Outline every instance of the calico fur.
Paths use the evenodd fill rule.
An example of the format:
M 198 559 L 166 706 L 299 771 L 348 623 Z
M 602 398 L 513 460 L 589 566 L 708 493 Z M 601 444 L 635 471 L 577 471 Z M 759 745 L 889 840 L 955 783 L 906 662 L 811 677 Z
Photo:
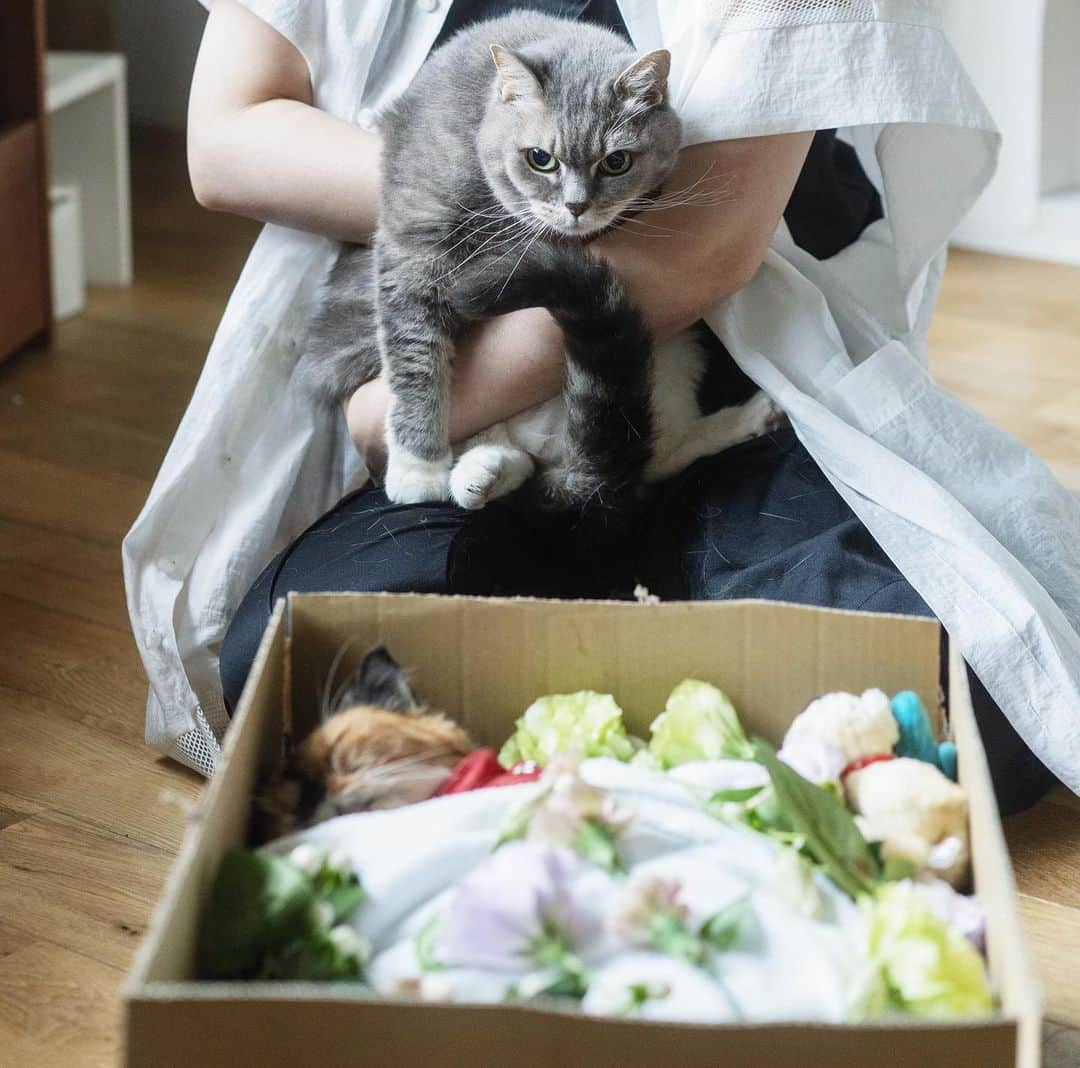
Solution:
M 258 797 L 256 838 L 269 840 L 335 816 L 349 813 L 394 808 L 430 798 L 454 766 L 475 747 L 464 730 L 443 714 L 417 704 L 403 672 L 383 646 L 370 650 L 346 682 L 334 690 L 332 678 L 322 707 L 322 721 L 293 752 Z

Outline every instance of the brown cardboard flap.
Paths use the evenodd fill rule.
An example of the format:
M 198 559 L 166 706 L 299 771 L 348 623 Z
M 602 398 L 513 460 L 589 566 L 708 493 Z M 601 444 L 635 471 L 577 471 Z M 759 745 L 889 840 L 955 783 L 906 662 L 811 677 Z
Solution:
M 152 981 L 185 979 L 193 975 L 198 920 L 222 854 L 245 840 L 250 814 L 254 782 L 260 763 L 272 754 L 275 739 L 280 743 L 285 641 L 285 604 L 280 601 L 271 617 L 252 666 L 250 676 L 229 729 L 216 775 L 203 792 L 195 818 L 188 828 L 162 898 L 152 916 L 148 935 L 137 954 L 127 986 L 128 992 Z
M 718 684 L 732 699 L 746 727 L 776 742 L 807 701 L 827 690 L 914 689 L 932 710 L 939 706 L 939 628 L 935 621 L 751 601 L 642 605 L 630 603 L 452 598 L 423 595 L 325 595 L 291 595 L 290 613 L 293 642 L 293 707 L 299 729 L 310 725 L 316 698 L 335 654 L 348 642 L 358 653 L 382 640 L 401 664 L 410 667 L 414 689 L 424 700 L 460 719 L 480 744 L 501 745 L 516 719 L 538 695 L 586 689 L 614 693 L 631 731 L 645 735 L 673 687 L 687 677 Z
M 1041 995 L 1031 964 L 1019 917 L 1014 878 L 998 813 L 988 767 L 971 704 L 965 664 L 956 647 L 950 649 L 949 678 L 949 703 L 951 728 L 958 750 L 959 781 L 968 794 L 975 886 L 988 918 L 987 947 L 990 968 L 1004 1012 L 1019 1021 L 1016 1064 L 1021 1068 L 1037 1068 L 1040 1060 L 1041 1026 Z

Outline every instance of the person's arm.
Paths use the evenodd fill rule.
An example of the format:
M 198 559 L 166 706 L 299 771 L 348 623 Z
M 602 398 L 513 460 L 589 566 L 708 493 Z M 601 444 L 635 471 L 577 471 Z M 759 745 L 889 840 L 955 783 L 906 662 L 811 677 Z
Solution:
M 313 107 L 308 68 L 302 55 L 290 42 L 235 0 L 214 0 L 195 67 L 189 107 L 188 162 L 195 197 L 204 207 L 295 227 L 339 239 L 363 242 L 370 238 L 377 218 L 380 138 Z M 561 387 L 563 368 L 561 332 L 546 311 L 530 309 L 480 325 L 460 343 L 452 397 L 452 426 L 457 440 L 555 395 Z M 370 420 L 380 442 L 388 392 L 379 380 L 362 390 L 356 410 L 367 413 L 349 423 L 357 427 Z M 364 445 L 358 430 L 354 439 Z
M 194 72 L 188 112 L 188 165 L 194 196 L 205 207 L 315 232 L 339 239 L 362 242 L 369 239 L 376 223 L 380 138 L 312 106 L 312 89 L 306 62 L 295 46 L 236 0 L 215 0 L 206 24 Z
M 640 307 L 655 337 L 661 342 L 691 325 L 751 279 L 763 260 L 807 154 L 812 132 L 700 144 L 683 150 L 656 209 L 645 211 L 595 242 L 591 248 L 614 264 L 632 300 Z M 452 442 L 459 442 L 497 422 L 556 395 L 562 385 L 561 334 L 548 313 L 535 309 L 491 321 L 474 330 L 455 358 L 450 430 Z M 347 424 L 356 447 L 377 464 L 384 449 L 383 432 L 389 392 L 380 380 L 359 389 L 346 407 Z
M 215 0 L 199 51 L 189 107 L 189 166 L 195 196 L 205 205 L 346 240 L 367 241 L 374 228 L 378 211 L 379 138 L 313 107 L 307 63 L 292 44 L 235 0 Z M 613 261 L 657 336 L 662 339 L 695 321 L 745 282 L 761 261 L 800 168 L 811 136 L 798 134 L 687 148 L 667 186 L 670 192 L 694 185 L 695 196 L 710 201 L 643 213 L 640 223 L 605 237 L 594 246 Z M 451 437 L 457 442 L 559 393 L 563 379 L 562 333 L 545 310 L 530 309 L 477 325 L 458 345 L 451 398 Z M 361 452 L 381 448 L 388 394 L 378 380 L 362 388 L 347 406 L 348 429 Z

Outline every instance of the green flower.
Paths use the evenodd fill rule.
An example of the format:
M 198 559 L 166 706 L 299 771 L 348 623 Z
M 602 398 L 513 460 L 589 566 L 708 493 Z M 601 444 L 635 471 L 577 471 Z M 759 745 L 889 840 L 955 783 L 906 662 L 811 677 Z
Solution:
M 873 897 L 864 901 L 868 927 L 868 953 L 871 971 L 857 999 L 856 1014 L 870 1019 L 894 1012 L 902 1012 L 928 1018 L 947 1019 L 989 1014 L 994 1006 L 983 958 L 964 935 L 938 920 L 911 882 L 884 884 Z
M 531 705 L 517 722 L 514 733 L 500 751 L 499 761 L 506 768 L 518 762 L 531 760 L 543 766 L 557 753 L 575 751 L 582 759 L 594 757 L 610 757 L 623 761 L 630 760 L 635 750 L 624 726 L 621 710 L 611 695 L 582 691 L 572 694 L 552 695 L 540 698 Z
M 754 759 L 753 749 L 740 723 L 734 707 L 726 695 L 715 686 L 695 680 L 685 680 L 676 687 L 669 697 L 664 712 L 652 723 L 649 750 L 666 769 L 691 761 L 727 759 Z

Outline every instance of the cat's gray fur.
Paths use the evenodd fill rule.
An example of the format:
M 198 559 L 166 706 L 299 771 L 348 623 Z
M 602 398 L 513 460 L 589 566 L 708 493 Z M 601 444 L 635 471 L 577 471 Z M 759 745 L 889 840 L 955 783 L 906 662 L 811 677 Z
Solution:
M 654 454 L 653 350 L 648 330 L 611 269 L 582 250 L 584 240 L 607 227 L 661 186 L 676 161 L 681 125 L 666 101 L 667 53 L 638 57 L 619 36 L 600 27 L 523 12 L 479 24 L 458 34 L 434 53 L 384 118 L 381 199 L 374 249 L 345 245 L 325 284 L 301 370 L 327 401 L 338 402 L 382 370 L 394 396 L 388 429 L 387 493 L 399 502 L 444 498 L 449 494 L 452 462 L 448 436 L 448 394 L 454 339 L 467 321 L 523 307 L 547 306 L 565 331 L 568 367 L 559 459 L 541 469 L 545 501 L 572 506 L 598 495 L 611 499 L 639 482 Z M 512 478 L 501 478 L 501 468 L 478 495 L 458 501 L 472 507 L 512 488 L 533 470 L 519 458 Z M 631 151 L 634 163 L 624 175 L 606 176 L 594 164 L 615 150 Z M 525 160 L 526 148 L 543 147 L 560 161 L 555 174 L 536 173 Z M 497 446 L 522 452 L 517 442 L 498 439 Z

